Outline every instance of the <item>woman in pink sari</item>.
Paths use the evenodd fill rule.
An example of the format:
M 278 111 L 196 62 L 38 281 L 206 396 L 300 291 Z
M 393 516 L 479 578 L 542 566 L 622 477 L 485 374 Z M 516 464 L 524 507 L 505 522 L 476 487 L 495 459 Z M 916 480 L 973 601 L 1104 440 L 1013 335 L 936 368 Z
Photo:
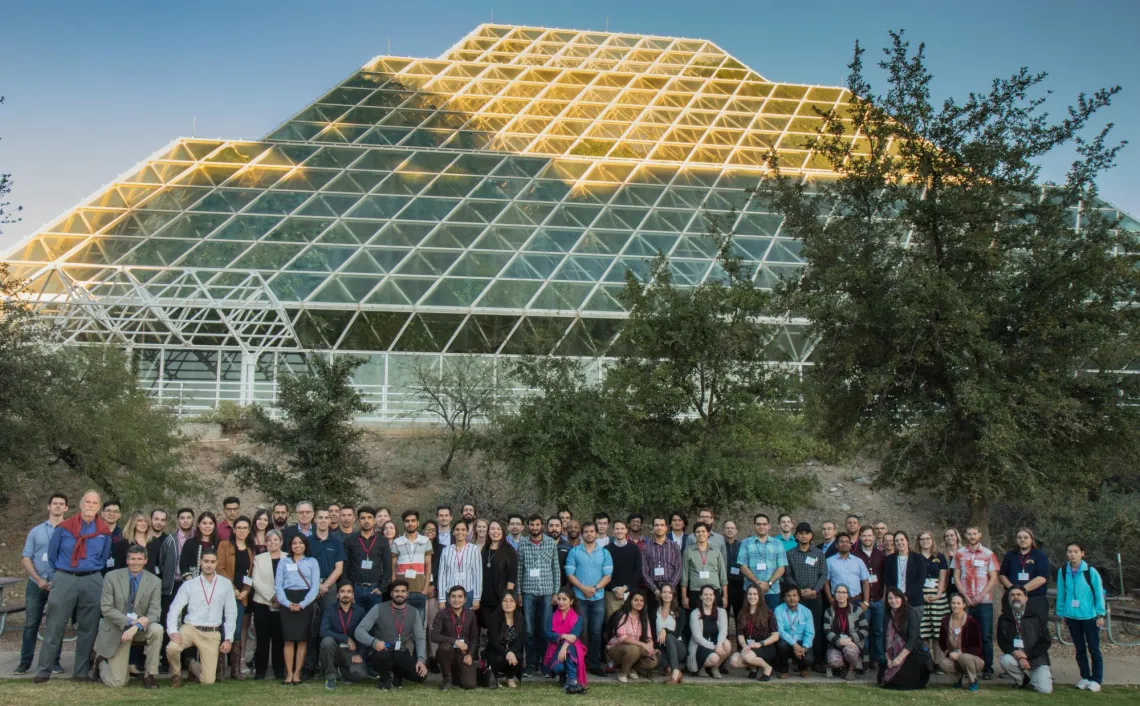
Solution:
M 546 630 L 547 651 L 543 662 L 553 674 L 558 675 L 567 694 L 580 694 L 586 691 L 585 647 L 581 641 L 582 629 L 582 620 L 576 608 L 576 599 L 572 590 L 563 587 L 555 596 L 555 609 Z

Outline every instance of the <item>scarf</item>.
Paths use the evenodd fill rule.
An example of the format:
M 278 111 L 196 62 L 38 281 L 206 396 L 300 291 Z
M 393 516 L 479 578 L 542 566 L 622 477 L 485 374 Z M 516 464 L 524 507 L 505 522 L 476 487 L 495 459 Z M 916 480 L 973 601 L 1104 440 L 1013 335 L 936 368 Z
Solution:
M 552 632 L 559 635 L 572 633 L 573 629 L 580 619 L 578 614 L 572 609 L 567 611 L 564 617 L 560 609 L 555 608 L 552 615 L 551 622 Z M 576 660 L 578 667 L 578 682 L 583 686 L 587 686 L 586 655 L 582 640 L 578 638 L 569 648 L 567 658 Z M 560 641 L 551 643 L 547 647 L 545 662 L 550 667 L 557 658 L 561 646 Z
M 71 568 L 77 567 L 80 560 L 87 557 L 86 543 L 88 539 L 98 536 L 111 534 L 111 529 L 101 517 L 97 515 L 94 520 L 94 531 L 88 534 L 81 534 L 83 522 L 81 512 L 76 514 L 61 522 L 59 526 L 70 533 L 76 539 L 71 558 Z

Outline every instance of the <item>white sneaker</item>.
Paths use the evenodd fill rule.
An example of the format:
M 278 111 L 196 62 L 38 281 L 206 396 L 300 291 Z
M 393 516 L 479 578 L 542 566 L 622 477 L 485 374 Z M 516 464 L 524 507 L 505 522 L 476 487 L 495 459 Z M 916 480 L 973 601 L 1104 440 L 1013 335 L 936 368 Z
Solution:
M 621 683 L 627 683 L 629 679 L 628 678 L 627 676 L 619 673 L 617 676 L 617 680 Z
M 1101 686 L 1098 682 L 1090 681 L 1088 685 L 1087 690 L 1094 692 L 1101 692 Z
M 1089 687 L 1090 681 L 1082 678 L 1075 686 L 1079 689 L 1085 690 Z

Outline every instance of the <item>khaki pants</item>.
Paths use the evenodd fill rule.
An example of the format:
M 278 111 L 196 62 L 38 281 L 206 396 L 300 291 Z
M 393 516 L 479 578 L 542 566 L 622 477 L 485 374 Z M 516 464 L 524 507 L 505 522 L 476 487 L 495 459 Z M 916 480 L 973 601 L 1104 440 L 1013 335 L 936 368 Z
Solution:
M 215 682 L 221 639 L 221 633 L 216 631 L 201 631 L 191 625 L 183 624 L 179 631 L 181 642 L 171 641 L 167 647 L 167 655 L 172 674 L 179 674 L 181 670 L 181 652 L 191 646 L 197 647 L 201 668 L 201 674 L 200 679 L 203 684 L 211 684 Z
M 135 644 L 145 644 L 144 651 L 146 660 L 145 675 L 156 676 L 158 673 L 164 631 L 157 623 L 149 623 L 145 631 L 137 631 L 130 643 L 121 643 L 113 655 L 105 662 L 100 664 L 100 678 L 107 687 L 124 687 L 130 679 L 128 671 L 131 647 Z
M 969 682 L 977 681 L 977 674 L 984 668 L 984 663 L 983 659 L 974 655 L 962 652 L 955 661 L 947 656 L 943 656 L 939 662 L 940 668 L 947 674 L 953 677 L 965 675 Z
M 624 602 L 623 600 L 616 597 L 612 591 L 606 591 L 604 595 L 605 607 L 605 618 L 607 622 L 612 615 L 620 609 Z
M 620 644 L 607 647 L 607 657 L 614 662 L 619 674 L 626 676 L 633 670 L 648 671 L 656 668 L 657 660 L 655 655 L 646 655 L 637 645 Z

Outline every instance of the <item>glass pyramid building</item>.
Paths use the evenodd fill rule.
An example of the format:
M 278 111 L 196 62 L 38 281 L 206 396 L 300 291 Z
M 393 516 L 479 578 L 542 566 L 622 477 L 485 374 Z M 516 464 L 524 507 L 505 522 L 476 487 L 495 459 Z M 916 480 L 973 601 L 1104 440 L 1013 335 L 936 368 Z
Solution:
M 623 308 L 617 300 L 627 269 L 642 277 L 657 252 L 669 254 L 675 282 L 690 285 L 720 275 L 705 233 L 707 213 L 735 213 L 736 246 L 766 287 L 800 264 L 797 241 L 781 236 L 781 218 L 748 201 L 745 190 L 761 180 L 766 152 L 776 146 L 786 172 L 827 175 L 828 167 L 805 148 L 818 126 L 817 112 L 845 104 L 844 89 L 771 82 L 706 40 L 482 24 L 436 60 L 378 56 L 257 142 L 179 139 L 21 243 L 4 257 L 43 314 L 56 318 L 67 343 L 104 342 L 132 349 L 144 384 L 160 397 L 180 400 L 185 411 L 215 406 L 219 400 L 272 402 L 278 371 L 300 368 L 314 352 L 348 352 L 370 358 L 355 379 L 384 419 L 396 419 L 417 404 L 400 385 L 415 358 L 468 354 L 490 357 L 554 353 L 603 359 L 619 345 Z M 801 321 L 791 321 L 772 345 L 800 365 L 811 355 Z

